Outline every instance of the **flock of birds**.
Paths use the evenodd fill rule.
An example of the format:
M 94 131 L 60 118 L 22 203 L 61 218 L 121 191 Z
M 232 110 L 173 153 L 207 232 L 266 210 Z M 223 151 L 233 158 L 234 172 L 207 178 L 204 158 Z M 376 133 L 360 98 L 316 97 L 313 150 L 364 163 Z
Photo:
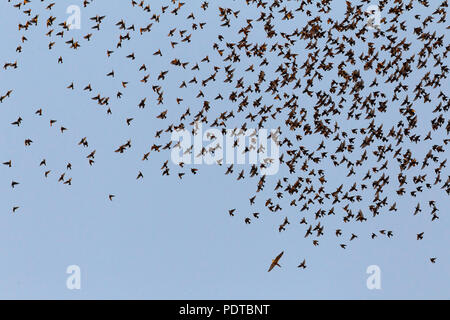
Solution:
M 450 29 L 446 25 L 447 1 L 405 0 L 380 0 L 376 2 L 382 16 L 379 28 L 368 28 L 368 0 L 342 2 L 346 12 L 340 17 L 333 12 L 331 0 L 252 0 L 185 3 L 179 0 L 164 1 L 160 7 L 149 1 L 124 1 L 122 5 L 128 5 L 148 16 L 146 21 L 135 22 L 131 16 L 113 20 L 100 12 L 90 18 L 91 24 L 82 37 L 74 38 L 65 16 L 53 16 L 54 7 L 61 4 L 45 0 L 8 0 L 23 16 L 17 30 L 22 34 L 16 49 L 17 57 L 3 63 L 6 71 L 20 68 L 21 53 L 27 49 L 27 32 L 38 26 L 44 26 L 50 52 L 66 45 L 75 54 L 86 47 L 96 46 L 96 38 L 102 36 L 103 23 L 113 23 L 117 31 L 117 42 L 104 50 L 106 59 L 119 55 L 141 74 L 139 78 L 127 79 L 113 69 L 104 74 L 105 78 L 115 80 L 120 89 L 111 94 L 94 83 L 77 83 L 68 78 L 65 90 L 77 90 L 87 95 L 90 102 L 104 108 L 107 118 L 120 103 L 131 83 L 151 88 L 149 96 L 135 97 L 137 109 L 150 108 L 162 126 L 155 131 L 154 143 L 139 156 L 139 161 L 151 160 L 152 154 L 165 151 L 169 160 L 170 151 L 181 146 L 170 141 L 171 132 L 184 129 L 195 131 L 199 123 L 222 130 L 234 128 L 236 140 L 248 129 L 276 126 L 278 134 L 269 136 L 280 146 L 280 173 L 272 177 L 260 174 L 267 161 L 238 169 L 219 160 L 225 174 L 243 182 L 254 181 L 256 192 L 249 197 L 250 207 L 260 200 L 264 210 L 247 214 L 235 207 L 227 211 L 232 218 L 242 216 L 243 223 L 252 224 L 266 214 L 286 212 L 276 230 L 285 232 L 295 219 L 305 228 L 305 235 L 316 247 L 324 234 L 327 217 L 338 216 L 346 224 L 367 222 L 381 215 L 410 210 L 396 205 L 414 203 L 412 215 L 428 214 L 430 221 L 438 221 L 440 211 L 437 200 L 425 199 L 424 194 L 440 195 L 446 199 L 450 193 L 450 175 L 446 169 L 450 127 L 449 111 L 447 57 L 450 47 L 438 29 Z M 152 56 L 161 60 L 159 65 L 147 65 L 144 56 L 127 45 L 131 39 L 144 39 L 149 34 L 159 39 Z M 201 31 L 209 27 L 218 30 L 216 39 L 200 61 L 190 59 L 189 46 L 201 40 Z M 196 175 L 200 168 L 182 163 L 176 165 L 167 160 L 161 165 L 161 175 L 182 178 L 186 174 Z M 189 23 L 189 28 L 181 28 L 175 24 L 164 35 L 151 33 L 156 25 L 167 17 Z M 344 240 L 344 230 L 330 227 L 330 232 L 338 239 L 338 246 L 344 249 L 361 235 L 352 233 Z M 96 150 L 90 146 L 88 137 L 80 137 L 78 145 L 86 150 L 85 158 L 91 167 L 96 165 Z M 65 172 L 57 174 L 56 179 L 66 185 L 72 185 L 71 163 L 67 163 Z M 369 238 L 394 237 L 394 230 L 383 229 L 370 232 Z M 121 154 L 132 149 L 132 140 L 118 143 L 114 152 Z M 180 80 L 178 90 L 165 91 L 165 83 L 172 76 Z M 0 103 L 8 104 L 16 91 L 11 88 L 0 95 Z M 48 119 L 50 126 L 57 126 L 62 134 L 70 128 L 59 126 L 57 119 Z M 187 91 L 194 93 L 195 104 L 185 105 Z M 199 18 L 203 13 L 215 18 L 216 26 Z M 216 147 L 203 148 L 198 156 L 216 152 Z M 268 271 L 279 265 L 282 251 L 272 262 Z M 19 116 L 10 124 L 21 128 L 23 119 Z M 243 15 L 239 7 L 251 8 L 252 16 Z M 5 159 L 3 165 L 12 169 L 15 159 Z M 45 109 L 32 110 L 39 117 L 45 117 Z M 81 7 L 88 8 L 95 0 L 84 0 Z M 284 31 L 287 22 L 294 22 L 297 27 Z M 64 56 L 59 56 L 54 65 L 65 64 Z M 134 117 L 123 119 L 127 126 L 133 125 Z M 33 145 L 32 137 L 24 141 L 25 148 Z M 299 268 L 306 268 L 306 259 L 300 258 Z M 424 238 L 424 231 L 413 236 L 419 241 Z M 328 176 L 344 173 L 340 181 Z M 135 179 L 144 179 L 144 172 L 138 171 Z M 11 187 L 16 189 L 20 181 L 11 181 Z M 45 177 L 50 178 L 54 172 L 45 170 Z M 273 195 L 262 199 L 263 190 Z M 116 194 L 110 194 L 106 197 L 112 202 Z M 268 187 L 269 181 L 275 182 L 272 191 Z M 161 49 L 166 41 L 170 51 Z M 38 166 L 47 167 L 45 158 Z M 438 257 L 427 257 L 434 264 Z M 21 206 L 11 208 L 15 214 Z M 200 70 L 208 74 L 203 79 Z M 183 50 L 173 54 L 182 45 Z M 192 147 L 184 152 L 192 153 Z

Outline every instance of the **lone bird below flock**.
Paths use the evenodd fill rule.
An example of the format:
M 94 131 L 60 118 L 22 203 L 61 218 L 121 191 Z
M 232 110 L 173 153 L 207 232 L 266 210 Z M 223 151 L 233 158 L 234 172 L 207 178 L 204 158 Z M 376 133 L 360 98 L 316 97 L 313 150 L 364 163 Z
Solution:
M 271 264 L 268 270 L 269 273 L 275 266 L 281 267 L 282 266 L 278 264 L 280 263 L 278 263 L 280 259 L 284 253 L 284 251 L 283 251 L 274 259 L 273 259 Z

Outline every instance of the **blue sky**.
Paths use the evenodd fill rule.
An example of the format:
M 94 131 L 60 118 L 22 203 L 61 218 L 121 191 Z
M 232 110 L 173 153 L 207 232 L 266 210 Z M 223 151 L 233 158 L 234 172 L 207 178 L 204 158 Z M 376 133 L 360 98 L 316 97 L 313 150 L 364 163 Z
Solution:
M 197 79 L 203 79 L 213 72 L 212 66 L 199 63 L 207 54 L 219 64 L 218 54 L 211 51 L 219 33 L 236 42 L 238 27 L 223 30 L 218 20 L 217 1 L 211 1 L 208 11 L 199 10 L 200 2 L 190 4 L 177 16 L 165 14 L 148 35 L 139 36 L 137 31 L 119 50 L 115 48 L 120 33 L 115 24 L 122 18 L 130 25 L 142 26 L 149 23 L 148 16 L 125 1 L 97 0 L 82 11 L 81 29 L 67 32 L 63 40 L 79 39 L 82 46 L 75 52 L 54 35 L 55 47 L 49 52 L 44 22 L 50 14 L 58 18 L 55 25 L 68 17 L 64 10 L 71 4 L 81 5 L 81 1 L 58 1 L 50 13 L 39 1 L 30 5 L 42 20 L 38 27 L 30 27 L 21 54 L 14 52 L 22 35 L 16 28 L 28 18 L 4 0 L 0 5 L 1 63 L 18 61 L 19 69 L 0 70 L 0 94 L 14 88 L 12 95 L 0 105 L 0 162 L 13 160 L 13 168 L 0 167 L 0 298 L 44 299 L 337 299 L 450 298 L 449 216 L 446 211 L 450 202 L 443 190 L 426 191 L 413 200 L 396 196 L 394 184 L 387 191 L 390 199 L 397 201 L 398 212 L 384 214 L 361 224 L 354 222 L 345 226 L 338 217 L 329 217 L 324 223 L 326 232 L 317 248 L 304 235 L 297 209 L 289 208 L 287 199 L 282 213 L 264 213 L 261 219 L 245 226 L 243 219 L 251 212 L 261 211 L 275 184 L 286 172 L 270 178 L 270 185 L 259 195 L 256 207 L 249 207 L 249 200 L 256 188 L 256 181 L 248 178 L 237 182 L 236 177 L 224 176 L 224 167 L 203 165 L 196 176 L 188 174 L 180 181 L 173 169 L 169 177 L 161 177 L 160 166 L 171 153 L 152 153 L 148 162 L 141 161 L 142 154 L 153 145 L 155 130 L 166 127 L 172 115 L 178 118 L 185 108 L 174 103 L 175 97 L 184 96 L 183 104 L 196 111 L 198 89 L 178 89 L 181 80 L 191 80 L 190 69 L 179 71 L 168 62 L 175 57 L 202 65 Z M 190 29 L 191 23 L 183 18 L 193 11 L 198 21 L 208 22 L 204 29 L 194 33 L 192 44 L 181 44 L 173 51 L 166 37 L 169 29 Z M 171 70 L 164 84 L 166 105 L 157 106 L 150 85 L 144 86 L 137 81 L 145 74 L 137 70 L 142 63 L 146 64 L 153 82 L 161 70 Z M 66 289 L 66 267 L 77 264 L 81 269 L 81 290 Z M 418 100 L 416 109 L 422 121 L 416 132 L 426 136 L 431 118 L 430 106 Z M 411 214 L 418 200 L 424 209 L 429 199 L 436 200 L 440 213 L 438 222 L 431 222 L 427 207 L 418 217 Z M 408 142 L 404 145 L 423 158 L 431 145 L 446 138 L 442 129 L 433 136 L 433 140 L 419 145 Z M 366 268 L 377 264 L 381 270 L 381 290 L 368 290 Z M 387 130 L 398 121 L 398 106 L 390 102 L 392 110 L 376 119 Z M 330 186 L 345 183 L 346 173 L 331 165 L 325 167 Z M 345 250 L 340 249 L 333 231 L 343 227 L 346 242 L 353 231 L 360 236 Z M 104 108 L 89 99 L 98 93 L 111 96 L 112 115 L 107 116 Z M 217 92 L 230 92 L 230 86 L 217 81 L 201 89 L 213 98 Z M 243 16 L 258 18 L 258 11 L 230 1 L 230 5 Z M 56 181 L 68 162 L 74 167 L 65 176 L 74 178 L 70 187 Z M 299 17 L 289 22 L 280 22 L 279 28 L 292 31 L 306 22 Z M 369 238 L 371 232 L 382 229 L 393 230 L 395 238 L 378 237 L 375 241 Z M 271 259 L 284 250 L 281 267 L 267 273 Z M 91 30 L 94 23 L 88 19 L 98 14 L 106 17 L 99 32 Z M 112 152 L 129 139 L 133 147 L 122 155 Z M 286 215 L 292 221 L 286 232 L 278 233 L 278 227 Z M 92 167 L 87 163 L 86 154 L 96 149 L 96 162 Z M 333 14 L 343 17 L 345 7 L 333 2 Z M 252 36 L 251 41 L 264 41 L 264 31 L 258 29 Z M 361 124 L 341 118 L 340 125 L 349 129 Z M 237 78 L 250 75 L 243 73 L 248 63 L 237 64 Z M 230 107 L 230 102 L 214 102 L 218 113 Z M 152 97 L 144 110 L 136 106 L 144 96 Z M 158 120 L 154 116 L 169 108 L 169 120 Z M 267 68 L 268 75 L 281 64 L 274 58 Z M 88 137 L 89 148 L 76 145 L 82 137 Z M 284 122 L 272 120 L 268 124 L 269 129 L 282 126 Z M 308 137 L 304 143 L 320 144 L 320 138 Z M 9 125 L 20 116 L 24 120 L 20 127 Z M 393 88 L 382 83 L 379 89 L 389 94 Z M 305 257 L 308 267 L 304 270 L 296 267 Z M 81 39 L 88 32 L 94 33 L 90 43 Z M 437 33 L 445 33 L 444 24 L 435 24 Z M 89 82 L 93 88 L 92 94 L 81 91 Z M 415 235 L 424 230 L 424 241 L 415 241 Z M 31 147 L 24 147 L 23 141 L 29 137 L 34 141 Z M 127 90 L 120 89 L 120 81 L 130 81 Z M 299 42 L 295 47 L 300 56 L 305 44 Z M 417 78 L 412 77 L 404 81 L 412 88 Z M 114 97 L 119 88 L 125 96 L 119 101 Z M 228 215 L 229 208 L 238 208 L 235 218 Z M 110 59 L 106 58 L 106 48 L 116 51 Z M 136 55 L 135 63 L 124 57 L 132 52 Z M 11 179 L 21 183 L 15 189 L 10 188 Z M 137 171 L 143 171 L 144 179 L 136 181 Z M 116 75 L 113 80 L 105 75 L 113 69 Z M 43 157 L 47 163 L 46 169 L 38 166 Z M 396 181 L 395 170 L 390 168 L 392 183 Z M 164 57 L 152 56 L 160 47 Z M 434 7 L 420 10 L 423 15 L 433 11 Z M 38 117 L 33 112 L 43 108 L 43 117 Z M 370 204 L 366 200 L 356 205 L 366 208 Z M 413 14 L 407 14 L 407 22 L 413 24 Z M 57 119 L 57 124 L 50 128 L 49 119 Z M 429 257 L 438 257 L 436 265 L 429 262 Z M 125 118 L 134 118 L 131 126 L 126 125 Z M 16 205 L 21 207 L 14 215 L 10 209 Z M 69 129 L 62 134 L 58 131 L 60 125 Z M 448 149 L 440 155 L 441 161 L 448 156 Z M 58 56 L 63 56 L 64 64 L 57 65 Z M 302 97 L 302 103 L 312 105 L 311 100 Z M 108 194 L 116 194 L 114 201 L 108 201 Z M 44 178 L 45 170 L 52 170 L 48 179 Z M 76 90 L 65 89 L 72 81 Z M 448 92 L 448 83 L 444 82 L 443 92 Z M 444 168 L 442 180 L 449 174 Z M 326 87 L 320 82 L 315 88 Z

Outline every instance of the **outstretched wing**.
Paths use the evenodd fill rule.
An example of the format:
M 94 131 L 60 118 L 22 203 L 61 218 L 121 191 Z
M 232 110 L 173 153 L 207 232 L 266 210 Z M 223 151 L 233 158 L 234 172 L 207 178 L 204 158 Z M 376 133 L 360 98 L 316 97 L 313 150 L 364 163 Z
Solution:
M 270 272 L 278 263 L 278 262 L 282 256 L 284 252 L 283 250 L 272 262 L 269 268 L 268 272 Z

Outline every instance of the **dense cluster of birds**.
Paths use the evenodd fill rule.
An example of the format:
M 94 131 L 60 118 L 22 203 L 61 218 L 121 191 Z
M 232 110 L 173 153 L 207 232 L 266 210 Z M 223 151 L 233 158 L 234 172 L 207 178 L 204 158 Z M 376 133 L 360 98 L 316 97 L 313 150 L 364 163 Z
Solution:
M 3 63 L 3 70 L 20 69 L 20 55 L 27 49 L 28 31 L 44 24 L 49 50 L 53 52 L 64 46 L 72 49 L 74 54 L 87 47 L 96 45 L 96 37 L 119 39 L 104 51 L 105 60 L 118 55 L 141 75 L 132 79 L 111 69 L 103 76 L 116 82 L 119 89 L 113 93 L 102 90 L 102 83 L 77 83 L 68 78 L 65 90 L 76 90 L 92 103 L 104 108 L 106 118 L 119 106 L 131 83 L 150 88 L 150 95 L 130 98 L 138 109 L 150 108 L 153 116 L 161 123 L 148 150 L 138 155 L 140 161 L 150 161 L 154 152 L 168 152 L 181 146 L 170 140 L 172 131 L 187 129 L 195 134 L 198 123 L 224 131 L 233 127 L 236 140 L 249 128 L 277 128 L 278 134 L 269 136 L 280 146 L 280 172 L 272 177 L 260 174 L 267 162 L 243 166 L 241 170 L 218 159 L 225 173 L 243 182 L 254 181 L 255 191 L 249 198 L 250 207 L 260 200 L 264 210 L 229 209 L 227 214 L 249 224 L 263 218 L 264 214 L 284 213 L 276 230 L 284 233 L 295 221 L 305 228 L 304 237 L 316 247 L 324 234 L 327 216 L 339 216 L 343 223 L 364 222 L 379 216 L 408 210 L 413 216 L 427 214 L 432 221 L 438 221 L 440 210 L 438 201 L 426 198 L 425 194 L 445 198 L 450 195 L 450 175 L 446 169 L 450 129 L 447 56 L 450 48 L 445 35 L 435 30 L 446 30 L 447 1 L 407 0 L 376 0 L 381 16 L 380 25 L 373 28 L 368 23 L 371 13 L 366 11 L 370 1 L 259 0 L 184 2 L 177 0 L 164 1 L 159 5 L 149 1 L 123 1 L 122 6 L 131 6 L 147 17 L 146 21 L 137 21 L 132 17 L 112 18 L 100 13 L 90 17 L 91 25 L 82 37 L 74 38 L 65 16 L 55 17 L 53 11 L 60 3 L 43 0 L 7 0 L 24 15 L 17 29 L 22 34 L 16 49 L 17 56 Z M 149 33 L 157 39 L 153 56 L 159 59 L 159 65 L 147 65 L 145 56 L 127 45 L 131 39 L 145 39 Z M 189 48 L 202 39 L 201 32 L 209 27 L 217 31 L 216 41 L 204 46 L 207 50 L 203 59 L 196 61 L 190 58 Z M 182 163 L 174 164 L 167 160 L 161 166 L 161 175 L 176 176 L 177 181 L 187 174 L 197 175 L 201 167 Z M 327 225 L 327 229 L 338 239 L 338 247 L 344 248 L 363 235 L 351 233 L 345 238 L 344 230 Z M 90 166 L 96 166 L 96 150 L 90 146 L 88 137 L 79 137 L 79 144 Z M 152 34 L 153 29 L 168 15 L 174 22 L 165 34 Z M 69 174 L 72 164 L 67 162 L 66 170 L 55 175 L 59 182 L 69 186 L 74 182 Z M 118 142 L 114 152 L 122 154 L 133 148 L 132 140 Z M 382 229 L 371 232 L 368 236 L 394 238 L 394 230 Z M 101 33 L 103 23 L 115 24 L 117 35 Z M 13 87 L 0 95 L 0 103 L 7 103 L 15 93 Z M 168 79 L 179 79 L 179 88 L 168 91 L 165 85 Z M 57 126 L 61 133 L 70 129 L 58 124 L 58 119 L 47 118 L 50 126 Z M 210 146 L 194 157 L 215 153 L 216 147 Z M 405 204 L 414 203 L 414 208 L 397 207 L 397 202 L 406 198 Z M 338 1 L 344 8 L 342 17 L 333 12 Z M 282 252 L 271 263 L 269 271 L 279 264 Z M 4 159 L 3 166 L 14 167 L 14 159 Z M 206 14 L 217 22 L 214 26 L 202 19 Z M 132 127 L 134 117 L 124 118 L 124 125 Z M 184 105 L 190 93 L 197 104 Z M 88 8 L 95 0 L 83 0 L 81 7 Z M 12 121 L 13 126 L 22 127 L 23 118 Z M 45 117 L 45 110 L 37 109 L 34 116 Z M 190 28 L 179 27 L 175 21 L 187 22 Z M 26 148 L 33 144 L 32 137 L 23 141 Z M 55 65 L 65 63 L 64 56 L 58 56 Z M 135 179 L 144 179 L 144 172 L 138 170 Z M 418 240 L 424 239 L 424 232 L 412 235 Z M 306 268 L 306 260 L 302 256 L 299 268 Z M 11 187 L 16 189 L 21 181 L 11 181 Z M 44 174 L 49 180 L 53 173 L 49 168 Z M 112 201 L 116 195 L 107 193 L 106 198 Z M 262 198 L 263 191 L 270 192 L 269 197 Z M 21 206 L 15 205 L 11 212 L 17 212 Z M 38 166 L 47 167 L 45 158 Z M 438 257 L 427 257 L 434 264 Z M 191 147 L 183 152 L 194 153 Z

